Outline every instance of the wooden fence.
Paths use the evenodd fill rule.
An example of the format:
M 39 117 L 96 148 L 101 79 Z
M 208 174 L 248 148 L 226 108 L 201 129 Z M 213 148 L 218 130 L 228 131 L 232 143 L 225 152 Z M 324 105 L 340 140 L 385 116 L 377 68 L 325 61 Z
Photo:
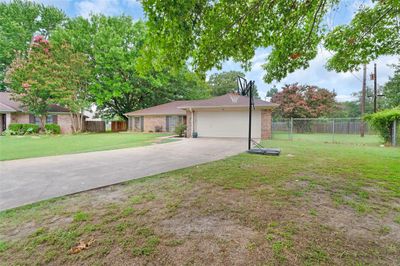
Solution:
M 111 124 L 111 130 L 114 132 L 127 131 L 127 122 L 125 121 L 112 121 Z
M 87 132 L 105 132 L 105 121 L 86 121 L 85 124 L 85 128 Z

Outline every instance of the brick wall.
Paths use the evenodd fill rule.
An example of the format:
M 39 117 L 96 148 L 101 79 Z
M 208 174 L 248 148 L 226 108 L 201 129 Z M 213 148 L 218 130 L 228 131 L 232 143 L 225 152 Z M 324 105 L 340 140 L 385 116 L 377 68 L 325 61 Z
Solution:
M 144 116 L 144 123 L 143 128 L 144 126 L 144 132 L 151 132 L 149 131 L 155 132 L 155 127 L 158 126 L 162 127 L 162 129 L 163 133 L 166 129 L 166 116 Z
M 26 124 L 30 123 L 29 118 L 29 114 L 17 113 L 12 113 L 11 116 L 11 123 L 15 123 Z
M 63 134 L 67 134 L 72 133 L 72 127 L 71 118 L 69 114 L 64 114 L 66 115 L 57 115 L 57 123 L 60 127 L 61 129 L 61 133 Z
M 262 110 L 261 113 L 261 138 L 264 139 L 270 139 L 272 135 L 272 111 L 270 110 Z

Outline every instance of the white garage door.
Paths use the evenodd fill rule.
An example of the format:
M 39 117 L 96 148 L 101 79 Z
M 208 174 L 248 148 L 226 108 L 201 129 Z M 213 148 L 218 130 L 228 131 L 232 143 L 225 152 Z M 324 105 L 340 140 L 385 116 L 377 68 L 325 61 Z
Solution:
M 216 112 L 196 111 L 195 114 L 195 127 L 198 133 L 198 137 L 248 137 L 248 111 L 224 111 Z M 252 138 L 261 138 L 261 111 L 253 111 L 252 122 Z

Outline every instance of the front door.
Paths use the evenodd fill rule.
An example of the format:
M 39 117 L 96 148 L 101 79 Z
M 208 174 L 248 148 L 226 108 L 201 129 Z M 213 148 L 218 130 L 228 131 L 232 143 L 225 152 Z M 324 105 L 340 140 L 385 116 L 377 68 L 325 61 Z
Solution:
M 7 126 L 6 119 L 6 114 L 1 114 L 1 132 L 5 131 L 6 129 L 6 124 Z

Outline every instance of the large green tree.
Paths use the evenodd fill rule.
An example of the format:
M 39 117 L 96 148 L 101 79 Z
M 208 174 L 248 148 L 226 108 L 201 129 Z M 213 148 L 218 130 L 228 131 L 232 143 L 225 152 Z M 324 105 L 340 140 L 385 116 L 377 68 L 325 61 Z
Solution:
M 238 71 L 229 71 L 227 72 L 215 73 L 209 76 L 208 83 L 211 89 L 211 94 L 214 96 L 218 96 L 223 95 L 230 92 L 235 91 L 238 89 L 238 85 L 237 80 L 239 76 L 241 77 L 245 77 L 245 73 Z M 254 97 L 259 97 L 257 89 L 255 88 L 253 92 Z
M 400 105 L 400 62 L 399 64 L 392 66 L 396 69 L 395 70 L 394 74 L 384 86 L 383 88 L 383 92 L 385 97 L 385 104 L 387 108 L 392 108 L 399 107 Z
M 246 75 L 245 74 L 239 71 L 231 71 L 227 72 L 215 73 L 209 76 L 208 83 L 210 86 L 212 95 L 215 96 L 223 95 L 229 92 L 236 90 L 238 86 L 237 81 L 238 76 L 244 77 Z
M 70 20 L 63 27 L 58 29 L 52 36 L 52 40 L 56 43 L 69 42 L 76 51 L 86 54 L 89 58 L 93 77 L 89 86 L 92 97 L 102 115 L 112 117 L 117 116 L 125 118 L 124 113 L 177 99 L 187 99 L 203 97 L 208 93 L 206 84 L 188 70 L 184 65 L 177 70 L 171 72 L 167 67 L 155 69 L 150 66 L 144 74 L 140 70 L 139 58 L 145 51 L 145 42 L 148 35 L 145 23 L 140 21 L 134 22 L 130 16 L 109 17 L 101 15 L 93 15 L 88 20 L 80 17 Z
M 32 2 L 33 1 L 13 0 L 10 2 L 1 2 L 0 5 L 0 90 L 5 90 L 4 77 L 6 70 L 17 55 L 18 51 L 20 56 L 26 56 L 25 52 L 27 51 L 34 34 L 40 34 L 44 36 L 48 36 L 54 28 L 62 22 L 65 18 L 65 14 L 60 10 L 56 8 Z
M 272 88 L 267 91 L 266 96 L 269 97 L 273 97 L 277 92 L 278 94 L 278 89 L 275 84 Z
M 400 55 L 400 1 L 396 0 L 387 0 L 383 1 L 373 1 L 374 5 L 370 7 L 369 5 L 361 6 L 350 23 L 346 25 L 339 25 L 326 35 L 324 42 L 326 48 L 332 51 L 333 55 L 328 61 L 327 68 L 341 72 L 359 69 L 361 65 L 372 61 L 382 55 Z
M 89 109 L 92 103 L 89 90 L 89 86 L 92 75 L 91 69 L 89 66 L 89 60 L 85 54 L 73 51 L 70 45 L 66 43 L 55 47 L 51 50 L 55 65 L 49 67 L 61 69 L 56 77 L 52 77 L 60 80 L 60 86 L 52 90 L 53 102 L 66 107 L 70 110 L 71 123 L 73 132 L 81 132 L 84 128 L 84 111 Z
M 271 51 L 263 66 L 266 71 L 265 81 L 280 80 L 297 69 L 308 67 L 309 61 L 316 57 L 319 44 L 325 43 L 326 47 L 337 53 L 328 65 L 333 69 L 341 71 L 350 70 L 381 55 L 388 54 L 399 54 L 399 31 L 398 14 L 400 14 L 400 2 L 396 0 L 374 1 L 374 7 L 362 7 L 349 25 L 343 25 L 330 32 L 324 23 L 324 19 L 329 11 L 333 11 L 342 0 L 317 0 L 303 1 L 281 0 L 274 1 L 258 0 L 249 0 L 237 1 L 225 0 L 217 1 L 209 0 L 187 1 L 163 0 L 142 0 L 144 9 L 148 17 L 148 22 L 152 36 L 149 47 L 158 47 L 163 52 L 159 59 L 162 64 L 179 65 L 183 64 L 189 59 L 196 70 L 202 73 L 214 67 L 221 68 L 223 62 L 229 59 L 242 63 L 245 69 L 249 68 L 256 49 L 260 47 L 270 47 Z

